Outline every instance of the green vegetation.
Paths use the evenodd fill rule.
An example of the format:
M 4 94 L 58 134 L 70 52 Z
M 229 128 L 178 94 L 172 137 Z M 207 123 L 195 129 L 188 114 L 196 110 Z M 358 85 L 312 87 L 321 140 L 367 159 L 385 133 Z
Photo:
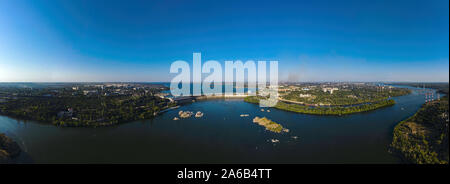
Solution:
M 258 124 L 259 125 L 264 126 L 266 129 L 267 130 L 277 133 L 281 133 L 281 132 L 283 129 L 282 125 L 281 125 L 270 120 L 265 117 L 262 118 L 256 117 L 253 120 L 253 122 Z
M 411 90 L 403 88 L 397 88 L 389 86 L 355 85 L 350 84 L 343 86 L 339 86 L 339 88 L 332 88 L 335 89 L 331 94 L 329 91 L 324 92 L 323 89 L 327 89 L 316 86 L 311 86 L 315 88 L 308 88 L 308 90 L 303 90 L 297 86 L 290 86 L 286 88 L 280 90 L 280 97 L 285 100 L 302 103 L 304 104 L 340 106 L 370 103 L 378 102 L 383 101 L 391 97 L 406 95 L 412 92 Z
M 21 152 L 21 150 L 18 144 L 4 134 L 0 134 L 0 163 L 6 163 L 11 162 L 11 160 L 18 156 Z
M 106 126 L 124 122 L 142 119 L 147 119 L 154 116 L 160 111 L 176 105 L 168 100 L 150 95 L 126 95 L 104 96 L 90 96 L 78 95 L 76 96 L 46 97 L 38 96 L 24 96 L 6 101 L 0 103 L 0 114 L 25 119 L 34 120 L 52 123 L 59 126 L 69 126 L 73 127 L 84 126 Z
M 306 114 L 323 115 L 342 115 L 356 113 L 369 111 L 388 106 L 394 105 L 395 101 L 391 99 L 386 99 L 378 102 L 371 103 L 354 106 L 343 107 L 337 106 L 327 107 L 323 107 L 319 106 L 313 107 L 297 104 L 291 104 L 279 101 L 274 108 L 289 111 Z M 244 99 L 245 102 L 254 103 L 258 104 L 261 97 L 249 96 Z
M 448 112 L 449 106 L 448 101 L 448 97 L 445 97 L 439 100 L 426 103 L 422 107 L 415 115 L 401 122 L 394 128 L 393 137 L 393 141 L 391 145 L 395 154 L 399 155 L 407 162 L 419 164 L 449 164 L 449 144 L 448 140 L 449 126 L 448 128 L 449 122 Z

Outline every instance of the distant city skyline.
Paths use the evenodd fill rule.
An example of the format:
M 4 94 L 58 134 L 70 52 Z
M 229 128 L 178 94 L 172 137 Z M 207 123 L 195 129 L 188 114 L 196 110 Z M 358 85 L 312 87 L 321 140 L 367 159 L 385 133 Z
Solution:
M 255 60 L 279 60 L 279 82 L 341 82 L 345 81 L 386 82 L 449 82 L 449 2 L 442 0 L 424 1 L 389 1 L 385 0 L 369 1 L 355 1 L 351 0 L 335 1 L 201 1 L 139 1 L 95 0 L 54 1 L 50 0 L 35 1 L 13 0 L 0 0 L 0 76 L 0 82 L 168 82 L 176 75 L 169 73 L 171 63 L 177 60 L 182 60 L 192 63 L 192 53 L 202 52 L 202 61 L 216 60 L 222 63 L 229 60 Z

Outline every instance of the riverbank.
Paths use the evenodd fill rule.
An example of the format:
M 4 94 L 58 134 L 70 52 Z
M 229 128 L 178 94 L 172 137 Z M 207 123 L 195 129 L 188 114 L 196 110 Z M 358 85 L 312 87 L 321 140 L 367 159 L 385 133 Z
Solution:
M 110 126 L 122 123 L 153 118 L 167 109 L 176 108 L 177 103 L 173 103 L 168 100 L 153 96 L 149 95 L 145 96 L 117 96 L 95 97 L 86 96 L 66 97 L 23 97 L 10 100 L 6 102 L 0 103 L 0 114 L 14 118 L 44 122 L 58 126 L 67 127 L 95 127 Z
M 448 97 L 446 97 L 441 99 L 426 103 L 411 117 L 401 122 L 394 128 L 393 135 L 393 139 L 391 144 L 392 152 L 396 155 L 400 156 L 405 162 L 419 164 L 449 164 L 449 148 L 448 135 L 449 129 L 448 125 L 449 123 L 448 114 L 449 110 Z
M 0 163 L 11 163 L 15 157 L 16 158 L 21 152 L 21 150 L 18 144 L 10 138 L 8 137 L 4 134 L 0 134 Z

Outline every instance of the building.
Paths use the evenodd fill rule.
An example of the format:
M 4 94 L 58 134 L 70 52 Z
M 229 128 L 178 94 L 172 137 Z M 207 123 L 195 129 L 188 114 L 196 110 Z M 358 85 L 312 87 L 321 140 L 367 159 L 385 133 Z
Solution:
M 311 96 L 311 94 L 300 94 L 299 97 L 304 98 L 312 97 Z
M 321 91 L 326 92 L 330 92 L 330 94 L 333 94 L 333 91 L 336 91 L 340 89 L 333 87 L 335 88 L 327 87 L 326 87 L 321 89 L 323 90 Z
M 64 117 L 72 117 L 73 115 L 73 110 L 72 108 L 68 108 L 67 111 L 60 111 L 57 115 L 59 118 Z
M 99 92 L 96 90 L 84 90 L 83 93 L 85 95 L 93 94 L 97 94 Z

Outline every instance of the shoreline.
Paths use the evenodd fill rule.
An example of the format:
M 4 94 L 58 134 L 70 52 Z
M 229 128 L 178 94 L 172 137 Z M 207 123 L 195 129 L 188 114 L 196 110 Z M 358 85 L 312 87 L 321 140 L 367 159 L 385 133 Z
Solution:
M 397 123 L 392 131 L 392 138 L 389 147 L 390 153 L 402 159 L 405 163 L 422 164 L 448 164 L 449 161 L 448 156 L 448 97 L 446 96 L 441 99 L 422 104 L 421 108 L 411 116 Z M 447 112 L 446 116 L 443 115 Z

